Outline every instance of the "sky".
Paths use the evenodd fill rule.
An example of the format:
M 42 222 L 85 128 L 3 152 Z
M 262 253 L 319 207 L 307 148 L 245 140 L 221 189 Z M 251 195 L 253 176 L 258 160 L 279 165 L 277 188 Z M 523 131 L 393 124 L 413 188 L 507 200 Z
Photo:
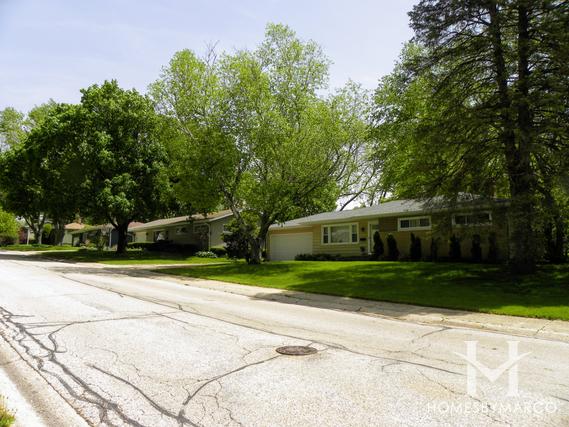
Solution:
M 10 106 L 25 112 L 51 98 L 58 102 L 79 102 L 81 89 L 114 78 L 123 87 L 145 92 L 148 84 L 156 80 L 175 52 L 187 48 L 202 54 L 208 45 L 216 44 L 219 50 L 231 52 L 238 49 L 254 49 L 263 39 L 265 27 L 268 22 L 288 24 L 303 40 L 312 39 L 321 45 L 333 64 L 330 69 L 330 88 L 341 87 L 349 78 L 371 89 L 375 88 L 380 77 L 390 72 L 404 43 L 412 37 L 407 14 L 417 0 L 32 0 L 0 0 L 0 109 Z

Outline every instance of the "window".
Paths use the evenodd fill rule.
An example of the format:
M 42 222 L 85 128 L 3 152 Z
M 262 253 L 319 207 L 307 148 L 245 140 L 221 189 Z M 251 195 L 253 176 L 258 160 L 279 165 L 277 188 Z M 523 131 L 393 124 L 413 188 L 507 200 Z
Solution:
M 180 235 L 187 234 L 188 232 L 187 227 L 183 226 L 184 227 L 177 227 L 175 233 L 177 234 L 175 235 Z
M 358 224 L 339 224 L 337 225 L 327 225 L 322 227 L 322 244 L 346 244 L 357 243 L 359 242 L 358 229 Z
M 492 223 L 492 217 L 490 212 L 478 212 L 480 213 L 464 214 L 454 214 L 452 219 L 453 225 L 461 226 L 476 225 L 487 225 Z
M 166 240 L 168 239 L 168 236 L 167 231 L 161 230 L 159 231 L 155 231 L 154 233 L 153 240 L 154 242 Z
M 400 218 L 398 221 L 398 229 L 399 231 L 423 229 L 426 230 L 431 229 L 431 221 L 430 217 L 426 216 L 427 217 L 422 217 Z
M 206 224 L 197 224 L 199 225 L 194 225 L 194 233 L 200 235 L 208 235 L 209 233 L 209 226 Z

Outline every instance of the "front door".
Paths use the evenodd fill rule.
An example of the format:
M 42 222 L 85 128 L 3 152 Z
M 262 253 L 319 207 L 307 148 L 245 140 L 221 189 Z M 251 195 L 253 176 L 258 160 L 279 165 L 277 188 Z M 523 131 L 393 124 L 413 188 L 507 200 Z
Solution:
M 374 244 L 373 240 L 373 236 L 376 231 L 379 231 L 379 225 L 377 221 L 373 221 L 375 222 L 369 222 L 368 227 L 368 252 L 369 254 L 373 253 L 373 244 Z

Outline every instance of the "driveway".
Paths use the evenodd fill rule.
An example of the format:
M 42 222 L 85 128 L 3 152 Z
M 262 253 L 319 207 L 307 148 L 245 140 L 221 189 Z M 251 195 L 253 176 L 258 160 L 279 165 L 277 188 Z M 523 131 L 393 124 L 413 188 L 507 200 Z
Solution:
M 1 351 L 17 354 L 20 364 L 25 363 L 42 386 L 57 393 L 62 414 L 39 411 L 47 425 L 61 425 L 61 416 L 71 409 L 90 425 L 176 426 L 180 425 L 307 426 L 494 425 L 569 425 L 569 344 L 560 340 L 518 336 L 461 327 L 430 325 L 327 308 L 317 302 L 298 304 L 217 290 L 209 286 L 184 286 L 174 279 L 96 265 L 63 263 L 4 253 L 0 258 L 0 330 L 5 341 Z M 285 356 L 274 351 L 284 345 L 310 346 L 318 351 L 306 356 Z M 467 362 L 458 353 L 477 357 L 468 374 Z M 504 373 L 487 371 L 506 363 Z M 12 364 L 1 366 L 14 379 Z M 71 414 L 64 424 L 76 425 Z M 473 367 L 477 360 L 485 375 Z M 516 362 L 515 356 L 530 353 Z M 24 381 L 19 390 L 26 396 Z

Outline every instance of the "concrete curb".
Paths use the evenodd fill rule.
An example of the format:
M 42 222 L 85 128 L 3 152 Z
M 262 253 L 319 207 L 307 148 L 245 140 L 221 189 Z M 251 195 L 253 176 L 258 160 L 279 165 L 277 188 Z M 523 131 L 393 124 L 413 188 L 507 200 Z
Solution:
M 296 304 L 334 310 L 354 312 L 359 314 L 415 323 L 445 327 L 455 327 L 480 330 L 569 343 L 569 322 L 560 320 L 553 320 L 521 317 L 474 312 L 387 302 L 373 301 L 347 297 L 342 297 L 285 290 L 237 284 L 213 280 L 185 278 L 149 270 L 148 273 L 164 280 L 174 281 L 186 285 L 241 295 L 253 298 L 292 304 Z

